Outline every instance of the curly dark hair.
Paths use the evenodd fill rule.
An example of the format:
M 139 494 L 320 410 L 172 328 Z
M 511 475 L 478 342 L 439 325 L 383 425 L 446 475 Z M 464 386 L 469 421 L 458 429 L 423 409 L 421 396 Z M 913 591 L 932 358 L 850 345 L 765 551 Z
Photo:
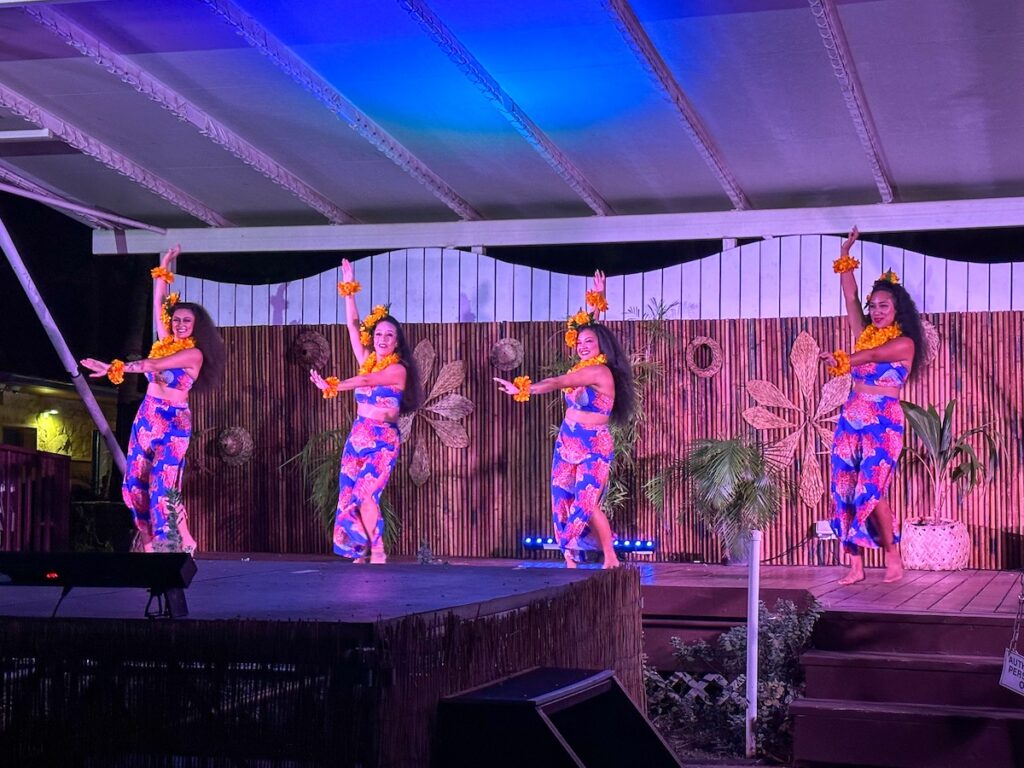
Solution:
M 424 396 L 422 384 L 419 371 L 400 322 L 388 313 L 377 322 L 388 322 L 396 328 L 396 350 L 398 354 L 400 363 L 406 368 L 407 374 L 406 384 L 403 393 L 400 413 L 405 414 L 417 410 L 423 402 Z
M 607 326 L 597 322 L 578 327 L 579 332 L 586 330 L 593 331 L 597 337 L 600 350 L 607 358 L 607 364 L 612 374 L 615 385 L 615 397 L 610 420 L 617 425 L 624 425 L 632 416 L 636 407 L 636 391 L 633 372 L 630 360 L 616 337 Z
M 208 313 L 201 305 L 190 302 L 178 302 L 172 309 L 171 316 L 184 309 L 192 312 L 194 319 L 192 336 L 196 343 L 196 347 L 203 353 L 203 364 L 198 378 L 193 385 L 192 391 L 198 393 L 208 392 L 218 388 L 222 382 L 226 363 L 226 346 L 214 322 Z
M 887 292 L 893 297 L 895 312 L 895 322 L 899 325 L 903 335 L 911 339 L 914 344 L 914 355 L 909 380 L 915 380 L 927 363 L 928 351 L 927 342 L 922 325 L 920 314 L 913 299 L 909 293 L 902 285 L 884 279 L 880 279 L 875 281 L 868 296 L 868 303 L 876 292 Z M 865 313 L 864 318 L 866 323 L 870 324 L 870 319 Z

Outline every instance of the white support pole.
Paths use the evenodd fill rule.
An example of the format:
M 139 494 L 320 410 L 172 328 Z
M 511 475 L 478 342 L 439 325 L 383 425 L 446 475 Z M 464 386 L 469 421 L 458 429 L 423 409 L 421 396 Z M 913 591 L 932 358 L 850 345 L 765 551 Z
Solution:
M 748 758 L 754 757 L 756 752 L 755 727 L 757 712 L 758 686 L 758 644 L 759 622 L 759 574 L 762 532 L 754 530 L 750 532 L 750 540 L 748 566 L 747 636 L 746 683 L 747 708 L 745 722 L 745 753 Z
M 122 474 L 126 472 L 126 462 L 124 454 L 115 437 L 90 388 L 81 373 L 78 365 L 66 343 L 17 250 L 1 217 L 0 220 L 0 245 L 27 295 L 49 338 L 85 405 L 97 428 L 104 438 L 115 462 Z

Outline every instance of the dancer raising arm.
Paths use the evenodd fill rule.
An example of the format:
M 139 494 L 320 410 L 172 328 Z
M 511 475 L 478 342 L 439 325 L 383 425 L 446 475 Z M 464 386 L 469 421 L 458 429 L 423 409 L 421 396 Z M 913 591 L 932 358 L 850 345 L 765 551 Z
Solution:
M 580 358 L 568 373 L 533 382 L 525 375 L 510 381 L 494 378 L 503 391 L 519 402 L 526 402 L 533 395 L 563 390 L 567 409 L 555 445 L 551 473 L 551 495 L 555 532 L 567 566 L 575 569 L 583 551 L 601 549 L 604 569 L 620 565 L 613 547 L 613 536 L 609 522 L 601 508 L 614 458 L 614 442 L 608 424 L 626 424 L 633 413 L 636 397 L 631 365 L 616 337 L 598 318 L 608 305 L 604 295 L 604 273 L 596 271 L 593 290 L 586 293 L 587 304 L 593 311 L 581 310 L 568 319 L 564 339 L 567 344 Z
M 172 270 L 181 247 L 176 246 L 164 253 L 159 267 L 153 269 L 153 310 L 158 338 L 146 359 L 125 363 L 116 359 L 109 363 L 89 358 L 80 361 L 93 378 L 107 376 L 114 384 L 121 384 L 125 374 L 144 374 L 149 381 L 145 396 L 133 422 L 127 456 L 127 469 L 122 486 L 123 499 L 132 512 L 142 551 L 171 551 L 174 546 L 167 514 L 169 493 L 181 491 L 186 453 L 191 435 L 191 413 L 188 400 L 190 392 L 208 391 L 220 386 L 225 364 L 225 346 L 211 318 L 201 305 L 178 301 L 178 293 L 167 293 L 174 278 Z M 197 544 L 189 529 L 184 504 L 178 503 L 177 529 L 183 552 L 195 553 Z
M 927 346 L 916 304 L 891 269 L 884 273 L 873 284 L 867 303 L 867 315 L 862 309 L 853 272 L 860 263 L 848 253 L 860 234 L 855 226 L 843 244 L 833 269 L 839 273 L 850 329 L 857 338 L 853 354 L 840 350 L 820 355 L 833 375 L 851 374 L 854 387 L 841 411 L 831 448 L 831 491 L 835 507 L 832 527 L 851 559 L 851 568 L 839 583 L 846 586 L 865 579 L 861 547 L 884 548 L 886 566 L 884 582 L 899 581 L 903 576 L 903 566 L 896 546 L 899 540 L 894 514 L 886 496 L 904 442 L 904 416 L 900 402 L 900 389 L 910 377 L 916 377 L 925 365 Z
M 397 424 L 400 415 L 415 410 L 420 404 L 421 392 L 418 372 L 400 323 L 388 313 L 387 306 L 376 306 L 363 321 L 359 322 L 355 296 L 360 289 L 349 260 L 343 260 L 341 266 L 343 280 L 337 288 L 345 300 L 350 345 L 359 367 L 358 375 L 342 380 L 332 377 L 325 379 L 315 370 L 310 370 L 310 379 L 328 400 L 342 391 L 355 390 L 357 414 L 344 447 L 339 472 L 339 493 L 333 537 L 334 553 L 361 563 L 383 564 L 387 561 L 383 543 L 384 524 L 380 509 L 380 498 L 397 460 L 400 436 Z

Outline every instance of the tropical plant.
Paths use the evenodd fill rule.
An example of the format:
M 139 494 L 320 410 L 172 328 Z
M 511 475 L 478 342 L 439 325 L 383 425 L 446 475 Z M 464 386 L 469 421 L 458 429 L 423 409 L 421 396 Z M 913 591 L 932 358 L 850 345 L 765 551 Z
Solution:
M 683 457 L 674 461 L 644 485 L 644 490 L 648 499 L 659 513 L 664 511 L 666 486 L 681 479 L 689 486 L 691 502 L 694 510 L 705 525 L 717 535 L 723 544 L 730 562 L 743 562 L 745 554 L 745 535 L 748 531 L 761 529 L 772 523 L 780 511 L 783 499 L 791 492 L 791 484 L 780 465 L 772 460 L 763 444 L 740 437 L 729 439 L 701 439 L 691 444 Z
M 924 516 L 927 523 L 939 521 L 949 490 L 955 487 L 962 498 L 975 490 L 979 485 L 991 481 L 998 467 L 1003 441 L 993 422 L 970 428 L 957 435 L 953 422 L 957 400 L 949 401 L 941 417 L 935 405 L 931 405 L 926 409 L 903 400 L 901 404 L 912 433 L 917 439 L 917 445 L 904 447 L 903 454 L 922 465 L 927 473 L 932 489 L 931 515 Z
M 333 533 L 338 499 L 338 476 L 341 456 L 349 429 L 327 430 L 311 435 L 302 450 L 282 464 L 281 469 L 296 461 L 302 473 L 303 482 L 309 492 L 308 500 L 326 530 Z M 400 522 L 394 508 L 383 494 L 380 501 L 380 510 L 384 520 L 384 544 L 390 550 L 397 542 L 400 531 Z

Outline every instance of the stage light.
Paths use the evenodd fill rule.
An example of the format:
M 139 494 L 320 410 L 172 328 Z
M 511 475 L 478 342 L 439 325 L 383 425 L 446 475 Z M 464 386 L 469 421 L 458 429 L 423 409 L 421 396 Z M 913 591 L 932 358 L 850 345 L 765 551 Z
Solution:
M 657 540 L 639 538 L 635 539 L 613 539 L 613 547 L 616 551 L 644 555 L 652 554 L 657 548 Z M 559 550 L 560 546 L 555 538 L 531 535 L 523 537 L 522 542 L 523 549 L 534 550 Z

